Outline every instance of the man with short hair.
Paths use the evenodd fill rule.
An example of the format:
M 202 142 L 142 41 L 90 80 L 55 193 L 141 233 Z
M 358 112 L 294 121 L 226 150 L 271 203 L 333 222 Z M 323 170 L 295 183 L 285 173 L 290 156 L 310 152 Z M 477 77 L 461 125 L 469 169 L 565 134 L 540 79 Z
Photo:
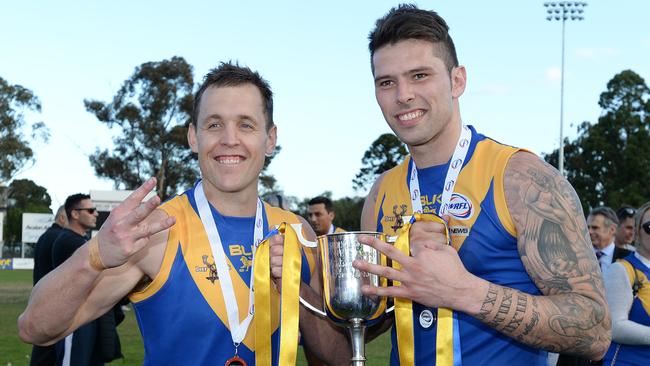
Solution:
M 615 246 L 632 251 L 636 248 L 633 246 L 634 232 L 634 216 L 636 212 L 635 208 L 631 206 L 627 205 L 623 205 L 616 212 L 619 223 L 616 234 L 615 239 Z
M 33 282 L 34 286 L 43 277 L 53 269 L 52 260 L 52 245 L 67 224 L 67 218 L 65 208 L 62 204 L 57 210 L 54 218 L 54 222 L 39 238 L 34 248 L 34 259 Z M 48 346 L 42 347 L 34 344 L 30 360 L 30 365 L 35 366 L 47 366 L 56 364 L 56 355 L 54 346 Z
M 555 169 L 530 152 L 501 144 L 481 134 L 461 120 L 459 102 L 467 83 L 466 69 L 458 63 L 455 48 L 446 23 L 436 12 L 418 9 L 415 5 L 400 5 L 378 20 L 368 39 L 376 99 L 388 125 L 409 150 L 410 157 L 378 178 L 366 200 L 362 216 L 362 230 L 379 231 L 391 236 L 397 234 L 401 224 L 410 229 L 408 237 L 400 236 L 394 246 L 370 236 L 359 240 L 378 249 L 392 259 L 392 268 L 358 260 L 353 263 L 355 268 L 391 279 L 395 285 L 386 287 L 363 286 L 366 295 L 388 296 L 395 299 L 395 316 L 378 327 L 379 332 L 392 324 L 391 365 L 433 364 L 494 365 L 541 365 L 547 362 L 547 351 L 569 352 L 593 359 L 603 358 L 611 339 L 611 322 L 604 294 L 602 278 L 589 243 L 579 199 L 570 185 Z M 411 225 L 407 218 L 415 213 L 425 213 L 422 218 Z M 444 222 L 433 213 L 447 218 L 450 235 Z
M 618 259 L 622 258 L 630 254 L 629 250 L 616 246 L 614 240 L 619 222 L 616 213 L 610 208 L 605 206 L 601 206 L 590 211 L 587 220 L 587 224 L 590 237 L 594 252 L 598 260 L 602 271 L 606 271 L 609 266 Z
M 332 224 L 335 217 L 335 213 L 331 199 L 323 196 L 318 196 L 311 199 L 308 203 L 308 220 L 315 232 L 318 236 L 340 232 L 344 232 L 346 231 Z
M 100 366 L 113 359 L 122 357 L 119 347 L 119 339 L 115 329 L 116 318 L 115 310 L 111 309 L 100 317 L 81 326 L 73 332 L 55 344 L 55 349 L 58 365 L 71 366 Z M 55 269 L 65 262 L 81 247 L 85 244 L 89 232 L 96 227 L 98 212 L 88 194 L 77 193 L 70 196 L 66 199 L 64 206 L 68 224 L 61 232 L 52 245 L 52 263 Z M 105 337 L 118 348 L 111 347 L 109 358 L 104 356 L 108 350 L 103 347 Z M 124 315 L 118 310 L 120 316 Z
M 263 204 L 258 195 L 259 177 L 266 155 L 272 154 L 276 144 L 277 128 L 273 120 L 273 101 L 270 86 L 258 73 L 233 63 L 223 63 L 207 74 L 195 96 L 191 123 L 187 135 L 189 146 L 197 155 L 202 178 L 194 187 L 159 206 L 160 199 L 156 196 L 145 202 L 140 202 L 155 187 L 156 179 L 148 180 L 112 212 L 94 239 L 80 248 L 55 276 L 33 292 L 26 310 L 19 318 L 19 334 L 26 342 L 45 343 L 58 339 L 113 305 L 123 296 L 129 295 L 143 336 L 146 365 L 260 365 L 272 357 L 274 365 L 283 364 L 282 356 L 291 357 L 291 350 L 297 343 L 283 345 L 279 313 L 257 317 L 260 309 L 279 307 L 280 293 L 288 290 L 282 286 L 282 258 L 286 255 L 283 235 L 274 235 L 269 238 L 268 263 L 256 263 L 255 251 L 262 238 L 283 222 L 302 226 L 303 234 L 309 241 L 316 238 L 306 221 L 289 212 Z M 340 329 L 301 307 L 299 327 L 304 346 L 331 364 L 343 364 L 349 361 L 350 353 L 345 336 Z M 304 249 L 296 253 L 302 256 L 300 295 L 311 303 L 322 302 L 319 292 L 321 285 L 315 249 Z M 253 304 L 253 264 L 270 266 L 270 277 L 261 279 L 269 285 L 275 284 L 269 304 Z M 257 359 L 260 348 L 256 341 L 272 343 L 261 361 Z M 291 325 L 286 338 L 298 337 Z M 255 288 L 255 295 L 262 293 L 263 288 Z M 291 312 L 285 320 L 299 315 Z M 264 326 L 272 335 L 260 331 Z M 56 318 L 44 316 L 56 313 Z

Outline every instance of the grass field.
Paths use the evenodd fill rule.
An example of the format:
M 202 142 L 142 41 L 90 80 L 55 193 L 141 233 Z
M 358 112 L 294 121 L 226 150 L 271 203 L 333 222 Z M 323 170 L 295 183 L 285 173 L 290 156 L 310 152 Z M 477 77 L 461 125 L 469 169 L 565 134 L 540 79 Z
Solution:
M 17 336 L 17 327 L 16 322 L 19 315 L 25 308 L 32 286 L 32 271 L 22 270 L 0 270 L 0 366 L 19 366 L 28 365 L 31 352 L 31 345 L 24 344 Z M 143 360 L 143 349 L 142 342 L 133 311 L 128 311 L 126 315 L 126 319 L 118 328 L 125 360 L 117 360 L 111 363 L 115 365 L 141 365 Z M 366 345 L 367 366 L 377 366 L 389 364 L 390 337 L 387 333 Z M 307 365 L 301 352 L 299 352 L 297 365 Z

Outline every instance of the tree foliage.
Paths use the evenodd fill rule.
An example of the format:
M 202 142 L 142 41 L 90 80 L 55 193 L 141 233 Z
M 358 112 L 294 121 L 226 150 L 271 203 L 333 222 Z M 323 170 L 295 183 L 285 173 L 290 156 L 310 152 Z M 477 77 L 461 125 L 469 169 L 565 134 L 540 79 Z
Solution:
M 379 175 L 385 171 L 397 165 L 403 161 L 408 152 L 405 146 L 394 134 L 386 133 L 378 137 L 364 154 L 362 161 L 362 167 L 353 180 L 353 186 L 356 191 L 367 191 Z
M 39 137 L 46 141 L 49 133 L 43 122 L 30 123 L 31 133 L 25 134 L 27 123 L 25 119 L 25 112 L 40 112 L 41 108 L 40 101 L 30 90 L 18 85 L 12 85 L 0 76 L 0 185 L 5 185 L 22 169 L 33 161 L 33 152 L 29 142 Z
M 272 161 L 281 151 L 281 146 L 277 145 L 274 151 L 270 156 L 266 156 L 263 168 L 260 174 L 259 181 L 259 192 L 260 196 L 272 195 L 273 194 L 283 194 L 282 189 L 278 186 L 276 178 L 272 174 L 268 173 L 267 169 Z
M 164 198 L 171 196 L 194 182 L 199 175 L 194 155 L 187 144 L 187 131 L 191 118 L 193 99 L 193 68 L 181 57 L 173 57 L 170 59 L 157 62 L 147 62 L 137 67 L 131 77 L 125 81 L 110 103 L 88 99 L 84 101 L 87 111 L 94 114 L 99 121 L 106 124 L 110 128 L 117 128 L 119 132 L 113 140 L 114 146 L 113 150 L 97 150 L 90 157 L 90 162 L 98 176 L 113 180 L 116 188 L 134 189 L 150 176 L 156 176 L 158 181 L 157 192 Z
M 591 208 L 602 205 L 606 205 L 616 208 L 623 204 L 640 205 L 650 199 L 650 90 L 643 79 L 632 70 L 626 70 L 614 76 L 607 84 L 607 90 L 600 95 L 599 104 L 604 112 L 595 124 L 584 122 L 578 126 L 578 137 L 572 141 L 565 139 L 565 167 L 568 179 L 576 190 L 586 213 Z M 556 165 L 558 158 L 558 149 L 544 157 L 549 163 Z
M 50 213 L 51 198 L 45 188 L 28 179 L 15 179 L 9 186 L 7 192 L 7 197 L 13 203 L 7 210 L 7 223 L 5 233 L 5 241 L 8 243 L 18 243 L 21 241 L 22 229 L 22 214 L 26 212 L 31 213 Z

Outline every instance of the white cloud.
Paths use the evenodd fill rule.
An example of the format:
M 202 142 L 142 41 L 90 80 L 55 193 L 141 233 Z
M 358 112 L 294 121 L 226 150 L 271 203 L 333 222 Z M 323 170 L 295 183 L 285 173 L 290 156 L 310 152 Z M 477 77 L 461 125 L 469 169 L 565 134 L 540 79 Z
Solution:
M 608 58 L 616 55 L 620 52 L 616 49 L 612 48 L 603 47 L 601 48 L 580 48 L 576 49 L 576 56 L 587 59 Z
M 546 70 L 545 75 L 547 80 L 552 81 L 559 81 L 561 78 L 561 69 L 558 67 L 551 67 Z

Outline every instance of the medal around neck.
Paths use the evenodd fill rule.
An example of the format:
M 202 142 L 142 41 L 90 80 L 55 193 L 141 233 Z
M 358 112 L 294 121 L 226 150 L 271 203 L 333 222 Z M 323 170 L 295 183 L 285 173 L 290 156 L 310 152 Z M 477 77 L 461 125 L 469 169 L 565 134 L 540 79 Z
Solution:
M 235 355 L 226 361 L 225 366 L 247 366 L 247 364 L 244 359 L 240 358 L 239 356 Z

